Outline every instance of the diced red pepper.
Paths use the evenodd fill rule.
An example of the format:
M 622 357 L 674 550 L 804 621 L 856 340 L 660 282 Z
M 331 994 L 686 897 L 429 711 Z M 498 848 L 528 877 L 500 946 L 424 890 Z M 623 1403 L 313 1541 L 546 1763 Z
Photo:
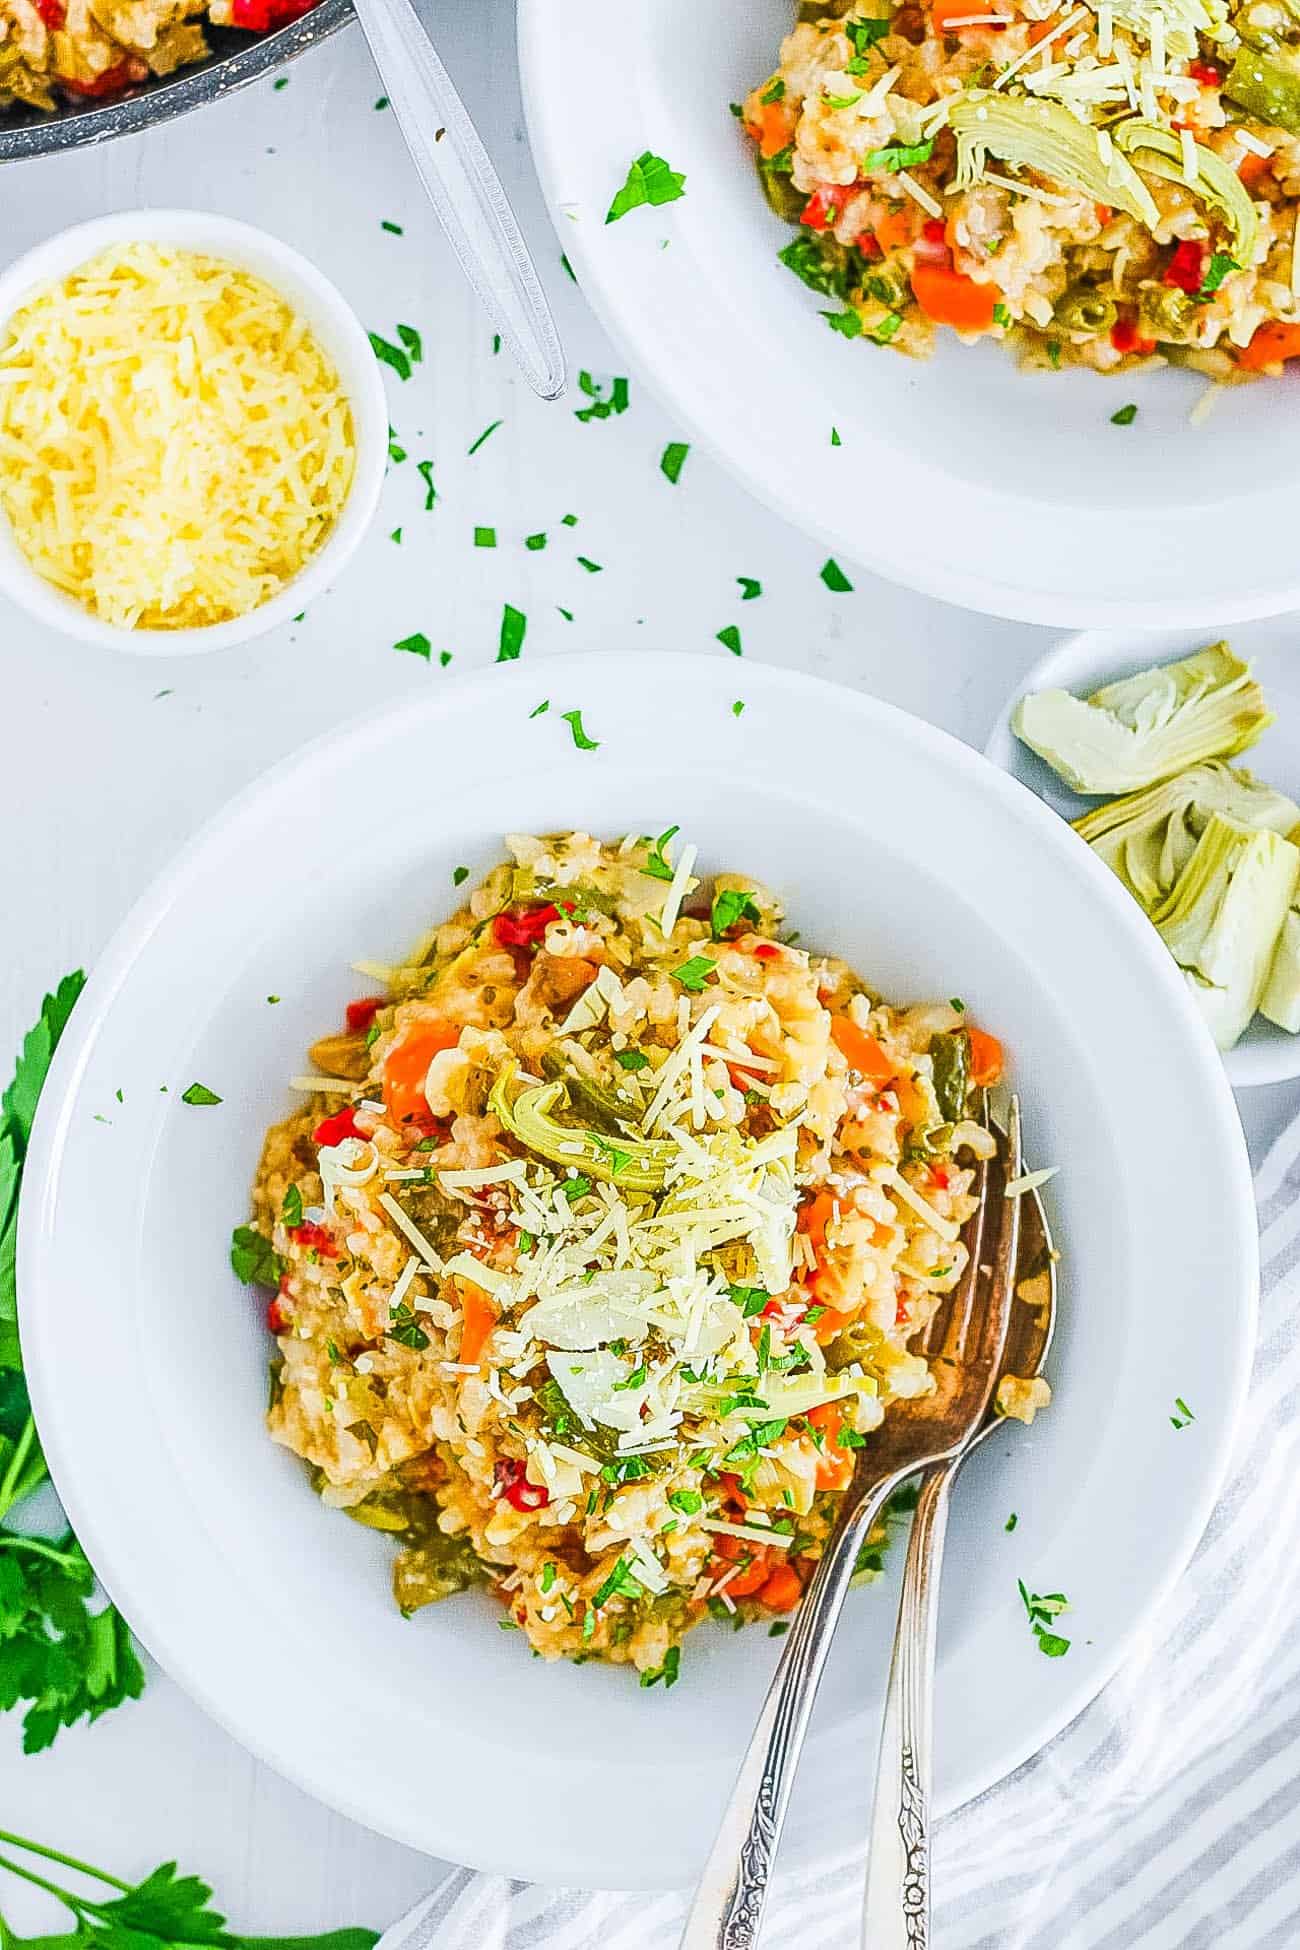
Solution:
M 266 1323 L 268 1331 L 275 1336 L 283 1334 L 289 1327 L 291 1323 L 284 1313 L 278 1296 L 273 1296 L 267 1305 L 266 1314 Z
M 494 1466 L 494 1480 L 501 1496 L 518 1511 L 529 1512 L 546 1507 L 550 1501 L 549 1491 L 543 1486 L 534 1484 L 527 1479 L 523 1462 L 515 1458 L 500 1458 Z
M 282 26 L 310 11 L 315 0 L 233 0 L 231 15 L 232 24 L 251 31 L 266 32 L 272 28 Z
M 883 257 L 883 249 L 878 239 L 870 230 L 866 230 L 855 240 L 857 248 L 862 255 L 871 260 L 875 260 Z
M 493 935 L 499 945 L 512 948 L 532 948 L 540 944 L 550 923 L 560 918 L 558 909 L 553 903 L 517 913 L 504 912 L 496 916 L 493 923 Z
M 1145 357 L 1154 351 L 1156 342 L 1142 337 L 1138 332 L 1135 319 L 1131 316 L 1120 316 L 1110 331 L 1110 340 L 1115 349 L 1124 354 L 1132 353 Z
M 841 215 L 847 202 L 858 193 L 856 183 L 845 186 L 829 184 L 819 185 L 810 197 L 800 218 L 801 224 L 819 232 L 824 232 L 832 228 Z
M 332 1233 L 324 1226 L 315 1222 L 307 1221 L 289 1230 L 289 1237 L 297 1244 L 307 1249 L 316 1251 L 321 1257 L 331 1259 L 337 1257 L 337 1247 Z
M 386 998 L 380 997 L 367 997 L 354 1000 L 347 1004 L 345 1013 L 346 1025 L 349 1032 L 360 1033 L 369 1030 L 380 1007 L 384 1006 Z
M 1222 77 L 1218 70 L 1209 64 L 1199 61 L 1189 63 L 1187 71 L 1188 75 L 1203 85 L 1217 87 L 1221 85 Z
M 944 1189 L 948 1187 L 950 1174 L 947 1166 L 933 1166 L 930 1171 L 931 1181 L 937 1188 Z
M 346 1138 L 356 1138 L 366 1141 L 362 1132 L 356 1127 L 355 1106 L 350 1105 L 324 1119 L 312 1131 L 312 1139 L 319 1146 L 330 1147 L 338 1145 Z
M 62 27 L 66 16 L 66 10 L 61 0 L 35 0 L 36 9 L 45 25 L 52 30 Z
M 1199 292 L 1204 281 L 1206 246 L 1198 240 L 1183 240 L 1177 246 L 1163 274 L 1163 283 L 1193 295 Z
M 757 943 L 752 951 L 755 957 L 764 961 L 775 959 L 781 952 L 778 945 L 764 942 Z
M 113 95 L 146 78 L 148 73 L 147 65 L 135 57 L 129 57 L 90 80 L 81 80 L 68 76 L 58 76 L 59 83 L 68 93 L 87 98 L 101 98 Z

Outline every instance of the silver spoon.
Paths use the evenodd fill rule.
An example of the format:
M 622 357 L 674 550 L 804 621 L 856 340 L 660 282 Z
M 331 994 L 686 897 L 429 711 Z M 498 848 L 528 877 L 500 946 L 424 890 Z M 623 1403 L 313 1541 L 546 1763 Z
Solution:
M 868 1849 L 862 1935 L 864 1950 L 926 1950 L 930 1942 L 930 1813 L 933 1764 L 932 1725 L 938 1601 L 951 1486 L 963 1461 L 994 1429 L 1008 1429 L 1007 1420 L 991 1408 L 983 1427 L 957 1458 L 932 1466 L 923 1479 L 910 1536 L 883 1720 Z M 1001 1372 L 1028 1378 L 1040 1374 L 1050 1346 L 1056 1318 L 1057 1284 L 1054 1250 L 1045 1211 L 1035 1188 L 1010 1203 L 1020 1237 L 1014 1241 L 1015 1291 Z M 1007 1121 L 1007 1165 L 1013 1179 L 1022 1164 L 1019 1111 L 1014 1099 Z M 1022 1297 L 1027 1280 L 1045 1278 L 1041 1305 Z
M 505 192 L 460 97 L 409 0 L 354 0 L 354 7 L 413 162 L 464 273 L 531 387 L 545 399 L 556 399 L 565 388 L 564 357 L 550 309 Z

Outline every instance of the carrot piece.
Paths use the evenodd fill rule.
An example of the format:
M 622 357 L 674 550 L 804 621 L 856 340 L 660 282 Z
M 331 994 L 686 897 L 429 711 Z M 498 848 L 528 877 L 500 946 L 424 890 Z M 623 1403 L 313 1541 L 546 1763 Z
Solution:
M 428 1106 L 424 1094 L 424 1082 L 434 1055 L 457 1044 L 460 1032 L 456 1025 L 433 1019 L 412 1024 L 389 1052 L 384 1063 L 384 1099 L 390 1118 L 398 1127 L 428 1117 Z
M 761 106 L 758 124 L 760 154 L 766 159 L 776 155 L 791 141 L 794 129 L 794 118 L 788 105 L 783 102 L 774 102 Z
M 1258 370 L 1269 365 L 1300 356 L 1300 325 L 1268 320 L 1258 327 L 1248 345 L 1237 352 L 1237 364 L 1247 370 Z
M 848 1016 L 834 1016 L 831 1023 L 831 1037 L 851 1067 L 857 1070 L 868 1080 L 882 1087 L 896 1075 L 896 1067 L 877 1040 L 864 1032 Z
M 1000 1041 L 982 1030 L 971 1028 L 968 1032 L 971 1081 L 978 1087 L 993 1086 L 1001 1080 L 1004 1067 L 1004 1054 Z M 1300 351 L 1300 328 L 1292 328 L 1297 330 L 1297 351 Z
M 914 264 L 911 273 L 912 290 L 920 307 L 935 322 L 968 332 L 986 329 L 994 323 L 994 308 L 999 295 L 994 286 L 979 282 L 941 264 Z
M 910 214 L 906 208 L 888 211 L 874 226 L 874 236 L 884 252 L 905 247 L 911 239 L 912 226 Z
M 797 1574 L 789 1564 L 780 1564 L 772 1571 L 758 1593 L 759 1601 L 769 1609 L 781 1612 L 791 1611 L 802 1597 L 803 1587 Z
M 953 20 L 965 20 L 973 15 L 1004 11 L 991 0 L 933 0 L 931 15 L 935 33 L 941 35 L 961 29 L 950 29 L 949 22 Z
M 753 1555 L 752 1561 L 723 1587 L 732 1598 L 751 1596 L 760 1591 L 770 1575 L 769 1552 L 768 1547 L 760 1545 L 750 1545 Z
M 839 1446 L 839 1436 L 850 1415 L 849 1405 L 841 1400 L 822 1404 L 810 1411 L 806 1418 L 810 1425 L 822 1432 L 824 1441 L 819 1457 L 815 1481 L 818 1489 L 840 1489 L 845 1487 L 853 1474 L 854 1462 L 852 1450 Z
M 463 1325 L 458 1361 L 463 1364 L 479 1364 L 486 1341 L 496 1324 L 496 1313 L 485 1291 L 469 1280 L 460 1279 L 457 1283 L 463 1314 Z
M 821 1192 L 800 1209 L 797 1222 L 800 1230 L 807 1235 L 819 1259 L 825 1255 L 827 1249 L 826 1234 L 827 1227 L 834 1214 L 837 1201 L 831 1192 Z
M 1248 152 L 1237 165 L 1237 173 L 1242 183 L 1249 188 L 1253 186 L 1269 171 L 1271 156 L 1261 156 L 1253 152 Z
M 1051 33 L 1061 24 L 1059 17 L 1053 17 L 1030 24 L 1028 38 L 1032 45 L 1037 45 Z

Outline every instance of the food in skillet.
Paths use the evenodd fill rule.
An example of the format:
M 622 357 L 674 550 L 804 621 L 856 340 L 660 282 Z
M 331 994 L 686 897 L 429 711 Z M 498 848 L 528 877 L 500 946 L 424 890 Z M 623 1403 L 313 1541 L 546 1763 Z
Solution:
M 705 1617 L 776 1619 L 798 1602 L 862 1447 L 893 1405 L 934 1386 L 911 1342 L 962 1274 L 974 1165 L 992 1141 L 970 1115 L 972 1090 L 1000 1076 L 1002 1050 L 953 1003 L 899 1009 L 876 1000 L 846 965 L 781 940 L 775 896 L 742 874 L 697 881 L 693 846 L 672 857 L 671 835 L 607 845 L 575 833 L 507 841 L 510 851 L 409 967 L 382 971 L 390 996 L 351 1004 L 347 1030 L 314 1046 L 310 1103 L 268 1134 L 253 1192 L 253 1224 L 237 1232 L 232 1257 L 243 1278 L 279 1284 L 268 1315 L 277 1342 L 270 1434 L 308 1462 L 321 1497 L 396 1539 L 395 1598 L 407 1612 L 470 1584 L 487 1584 L 539 1654 L 632 1663 L 647 1682 L 675 1677 L 683 1634 Z M 879 1531 L 863 1562 L 878 1569 Z
M 207 24 L 264 33 L 283 26 L 309 11 L 315 0 L 0 0 L 0 112 L 20 104 L 53 112 L 62 97 L 103 99 L 119 95 L 153 75 L 166 75 L 183 66 L 205 59 L 210 50 L 204 31 Z
M 907 0 L 892 10 L 881 0 L 809 6 L 782 46 L 778 66 L 739 107 L 770 202 L 800 230 L 780 256 L 808 284 L 833 302 L 825 316 L 836 331 L 922 357 L 934 350 L 937 328 L 1009 341 L 1028 366 L 1082 365 L 1109 374 L 1160 361 L 1190 366 L 1222 382 L 1273 371 L 1300 352 L 1300 12 L 1278 0 Z

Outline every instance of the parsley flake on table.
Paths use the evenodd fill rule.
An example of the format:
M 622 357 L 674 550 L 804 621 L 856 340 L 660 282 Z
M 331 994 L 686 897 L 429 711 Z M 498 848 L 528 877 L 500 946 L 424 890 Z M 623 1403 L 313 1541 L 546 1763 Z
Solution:
M 592 574 L 601 573 L 604 566 L 587 557 L 580 555 L 576 559 L 578 564 L 586 571 Z
M 1018 1579 L 1018 1589 L 1032 1630 L 1044 1655 L 1053 1658 L 1062 1657 L 1069 1650 L 1071 1641 L 1060 1636 L 1050 1629 L 1055 1619 L 1068 1608 L 1068 1601 L 1063 1593 L 1040 1594 L 1030 1593 L 1023 1582 Z
M 399 465 L 407 459 L 407 451 L 400 445 L 394 428 L 390 425 L 388 431 L 388 456 L 390 461 Z
M 182 1094 L 182 1102 L 192 1106 L 217 1106 L 223 1101 L 221 1097 L 212 1091 L 205 1084 L 195 1081 Z
M 660 468 L 665 477 L 674 485 L 678 483 L 684 463 L 690 451 L 689 443 L 681 442 L 672 442 L 666 446 L 661 457 Z
M 1181 1430 L 1197 1419 L 1183 1399 L 1179 1396 L 1175 1401 L 1175 1407 L 1176 1413 L 1170 1416 L 1171 1426 L 1176 1430 Z
M 716 973 L 715 964 L 711 957 L 693 956 L 680 967 L 671 971 L 671 976 L 689 993 L 698 994 L 703 993 L 707 980 Z
M 469 878 L 469 869 L 464 866 L 457 866 L 453 871 L 452 877 L 454 886 L 459 887 Z
M 453 653 L 445 650 L 439 652 L 440 667 L 447 668 L 453 659 Z
M 372 330 L 367 336 L 377 359 L 394 370 L 403 382 L 411 378 L 412 359 L 407 350 L 385 339 Z M 399 335 L 403 329 L 399 326 Z
M 547 712 L 550 707 L 550 703 L 549 699 L 544 699 L 538 705 L 529 715 L 530 721 Z
M 581 709 L 574 709 L 560 714 L 563 720 L 569 724 L 575 746 L 581 750 L 588 751 L 598 749 L 600 741 L 591 739 L 586 733 L 582 721 Z
M 665 159 L 647 150 L 629 166 L 625 182 L 614 197 L 605 220 L 606 224 L 616 221 L 632 210 L 643 205 L 660 206 L 684 196 L 685 174 L 673 171 Z
M 561 519 L 561 524 L 567 527 L 575 527 L 578 523 L 578 518 L 575 514 L 567 513 Z
M 748 601 L 758 598 L 762 595 L 762 583 L 757 579 L 746 576 L 740 576 L 736 578 L 741 590 L 741 600 Z
M 1008 1533 L 1014 1532 L 1018 1525 L 1018 1514 L 1012 1511 L 1009 1515 L 1004 1525 L 1004 1531 Z
M 820 577 L 827 589 L 837 593 L 853 593 L 854 586 L 834 560 L 829 557 L 820 571 Z
M 381 111 L 389 108 L 389 98 L 386 96 L 380 96 L 374 103 L 372 108 L 376 111 Z
M 398 651 L 413 654 L 427 661 L 430 659 L 432 647 L 430 640 L 424 632 L 416 632 L 411 635 L 394 643 L 393 648 Z
M 590 403 L 586 407 L 575 411 L 575 418 L 584 423 L 596 420 L 604 420 L 627 411 L 629 404 L 629 382 L 625 376 L 612 376 L 608 395 L 602 383 L 597 381 L 589 371 L 582 369 L 578 376 L 579 387 Z
M 729 624 L 716 633 L 716 639 L 734 655 L 739 656 L 743 655 L 741 636 L 738 627 L 733 624 Z
M 744 700 L 737 700 L 733 702 L 731 709 L 733 716 L 737 718 L 741 717 L 745 709 L 745 704 Z
M 548 538 L 543 530 L 525 537 L 525 546 L 527 550 L 536 552 L 546 548 Z
M 497 548 L 497 533 L 493 526 L 475 526 L 473 533 L 473 543 L 476 548 Z
M 560 262 L 562 267 L 569 278 L 576 284 L 577 280 L 571 264 L 566 254 L 561 252 Z
M 282 91 L 288 84 L 288 76 L 282 76 L 276 78 L 272 85 L 275 92 Z
M 399 526 L 390 532 L 389 540 L 400 545 L 402 540 L 402 528 Z
M 832 425 L 830 439 L 830 443 L 832 447 L 842 447 L 842 442 L 841 437 L 837 428 Z
M 503 420 L 499 418 L 488 425 L 475 440 L 467 451 L 467 458 L 475 455 L 496 430 L 503 424 Z
M 390 234 L 400 236 L 404 234 L 403 226 L 386 219 L 381 221 L 380 225 L 381 229 Z
M 562 606 L 557 605 L 558 612 L 565 621 L 572 623 L 574 619 L 574 613 Z
M 437 493 L 433 480 L 433 462 L 431 458 L 417 462 L 416 470 L 425 483 L 426 495 L 423 511 L 428 512 L 432 510 L 437 500 Z
M 1134 403 L 1127 403 L 1110 416 L 1110 424 L 1118 426 L 1127 426 L 1132 424 L 1138 415 L 1138 406 Z
M 517 660 L 520 655 L 526 632 L 527 624 L 526 616 L 507 602 L 503 607 L 499 638 L 499 646 L 496 661 L 501 662 Z

